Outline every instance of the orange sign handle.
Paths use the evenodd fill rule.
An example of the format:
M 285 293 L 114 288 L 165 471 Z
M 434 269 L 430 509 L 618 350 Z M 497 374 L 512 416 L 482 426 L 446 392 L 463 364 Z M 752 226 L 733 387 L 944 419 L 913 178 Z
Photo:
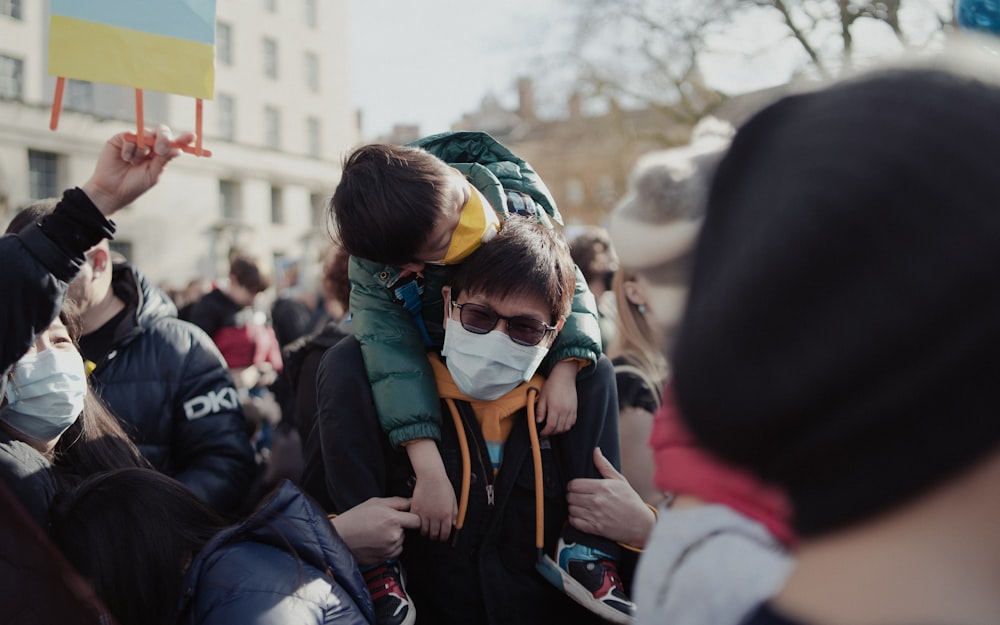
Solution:
M 202 138 L 203 134 L 202 130 L 203 126 L 203 100 L 199 98 L 196 101 L 195 149 L 194 155 L 202 156 L 204 151 Z
M 136 114 L 136 123 L 137 129 L 136 133 L 137 139 L 137 145 L 141 148 L 145 147 L 144 117 L 143 94 L 142 89 L 136 89 L 135 92 Z
M 66 79 L 63 77 L 58 77 L 56 83 L 54 96 L 50 120 L 50 130 L 56 131 L 57 128 L 62 108 L 62 103 Z
M 174 141 L 176 142 L 170 143 L 171 147 L 179 148 L 181 151 L 198 156 L 211 157 L 213 152 L 203 148 L 199 151 L 198 147 Z M 154 135 L 150 132 L 145 132 L 142 144 L 135 133 L 131 132 L 126 132 L 123 137 L 125 140 L 136 144 L 142 146 L 147 144 L 152 145 Z

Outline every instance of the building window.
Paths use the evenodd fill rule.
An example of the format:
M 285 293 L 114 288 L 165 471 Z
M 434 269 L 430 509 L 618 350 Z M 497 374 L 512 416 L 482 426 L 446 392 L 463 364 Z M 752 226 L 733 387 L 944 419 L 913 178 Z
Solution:
M 615 182 L 613 177 L 609 175 L 602 175 L 596 180 L 597 186 L 597 194 L 601 202 L 609 206 L 615 203 L 617 199 L 615 188 Z
M 306 26 L 311 29 L 315 29 L 318 21 L 317 10 L 317 4 L 316 0 L 304 0 L 304 9 Z
M 305 79 L 306 85 L 310 92 L 316 93 L 319 92 L 319 60 L 316 54 L 311 52 L 306 52 L 304 59 Z
M 215 43 L 217 60 L 224 65 L 233 65 L 232 27 L 229 24 L 221 22 L 217 22 L 216 27 L 216 41 Z
M 264 138 L 265 146 L 272 149 L 280 149 L 281 145 L 280 111 L 276 107 L 268 106 L 264 108 L 264 126 L 265 136 Z
M 308 117 L 306 120 L 306 131 L 308 155 L 314 158 L 320 158 L 321 154 L 321 146 L 322 142 L 321 129 L 321 123 L 318 117 Z
M 87 112 L 93 111 L 94 107 L 94 97 L 93 84 L 89 82 L 70 79 L 66 81 L 63 107 L 68 110 L 73 110 Z
M 18 20 L 23 19 L 22 12 L 22 0 L 0 0 L 0 15 L 6 16 Z
M 585 188 L 583 182 L 577 178 L 570 178 L 566 183 L 566 197 L 569 204 L 574 205 L 579 205 L 583 203 L 585 199 Z
M 312 224 L 319 228 L 325 228 L 327 221 L 327 208 L 329 195 L 321 193 L 310 193 L 310 204 L 312 211 Z
M 234 98 L 227 94 L 220 93 L 216 95 L 217 127 L 217 132 L 220 138 L 231 141 L 235 139 L 235 105 Z
M 264 75 L 273 79 L 278 79 L 278 58 L 277 43 L 274 39 L 266 38 L 262 40 L 263 53 Z
M 282 187 L 272 185 L 270 191 L 271 213 L 271 224 L 285 224 L 284 200 Z
M 62 187 L 59 174 L 61 158 L 59 154 L 33 150 L 28 150 L 29 170 L 29 192 L 32 199 L 41 199 L 59 197 Z
M 0 55 L 0 98 L 15 99 L 21 99 L 23 95 L 23 62 L 21 59 Z
M 238 221 L 241 217 L 241 207 L 239 195 L 240 193 L 239 182 L 224 179 L 219 181 L 219 201 L 222 219 Z

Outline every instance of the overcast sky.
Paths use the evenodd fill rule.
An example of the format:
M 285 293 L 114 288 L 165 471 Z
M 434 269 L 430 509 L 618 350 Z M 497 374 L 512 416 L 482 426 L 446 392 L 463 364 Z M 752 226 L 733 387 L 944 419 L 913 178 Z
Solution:
M 466 0 L 349 0 L 349 42 L 351 54 L 351 88 L 353 105 L 361 110 L 364 139 L 389 132 L 395 123 L 416 123 L 424 135 L 446 130 L 465 113 L 477 110 L 484 96 L 491 92 L 511 107 L 516 97 L 516 77 L 531 73 L 542 51 L 560 49 L 562 40 L 558 35 L 568 27 L 561 13 L 562 0 L 507 0 L 492 3 L 470 2 Z M 768 46 L 759 42 L 785 39 L 786 31 L 772 20 L 747 18 L 738 31 L 711 45 L 723 53 L 703 58 L 702 69 L 710 85 L 731 93 L 776 85 L 790 77 L 793 56 L 802 52 L 792 41 Z M 886 26 L 878 25 L 856 32 L 856 39 L 864 42 L 892 40 Z M 922 18 L 928 17 L 927 7 L 950 7 L 952 0 L 910 0 L 906 5 Z M 887 45 L 874 45 L 872 52 L 878 54 L 895 45 L 893 40 Z
M 351 87 L 353 104 L 363 112 L 363 133 L 369 137 L 389 131 L 395 123 L 418 123 L 424 135 L 445 130 L 464 113 L 476 110 L 485 94 L 491 92 L 504 98 L 513 93 L 514 82 L 538 47 L 524 44 L 532 35 L 553 22 L 557 0 L 505 0 L 499 3 L 484 3 L 459 0 L 426 0 L 401 2 L 397 0 L 350 0 Z

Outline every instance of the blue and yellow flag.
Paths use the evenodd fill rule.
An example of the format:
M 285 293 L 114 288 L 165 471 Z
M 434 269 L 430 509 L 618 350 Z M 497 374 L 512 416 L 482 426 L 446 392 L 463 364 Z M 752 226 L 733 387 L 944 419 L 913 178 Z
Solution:
M 52 0 L 50 30 L 48 71 L 50 75 L 93 82 L 107 83 L 207 99 L 214 98 L 214 52 L 216 0 Z

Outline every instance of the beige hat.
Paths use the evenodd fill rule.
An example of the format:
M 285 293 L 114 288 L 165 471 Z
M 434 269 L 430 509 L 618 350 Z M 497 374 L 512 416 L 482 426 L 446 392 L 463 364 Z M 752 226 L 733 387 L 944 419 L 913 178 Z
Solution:
M 622 266 L 644 273 L 683 256 L 693 247 L 702 219 L 709 184 L 716 165 L 727 148 L 734 130 L 730 124 L 714 118 L 706 118 L 694 129 L 690 144 L 681 147 L 651 152 L 638 160 L 631 173 L 628 192 L 609 217 L 608 227 Z

